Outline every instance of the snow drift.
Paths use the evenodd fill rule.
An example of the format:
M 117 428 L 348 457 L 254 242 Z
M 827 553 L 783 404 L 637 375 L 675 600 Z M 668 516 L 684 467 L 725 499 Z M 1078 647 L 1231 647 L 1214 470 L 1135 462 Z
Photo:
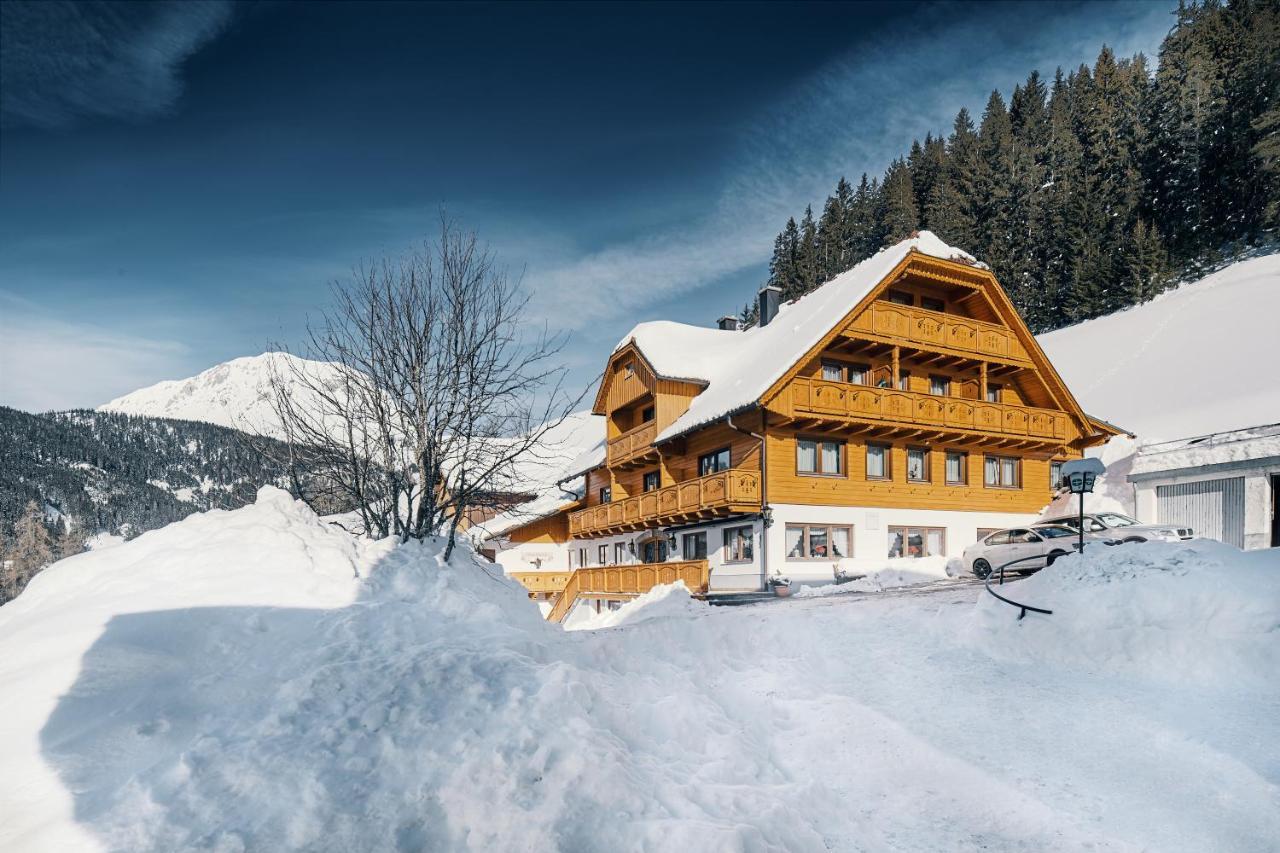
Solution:
M 1105 565 L 1016 585 L 1062 609 L 1045 624 L 979 609 L 989 640 L 974 646 L 958 642 L 982 591 L 967 585 L 946 598 L 872 597 L 814 598 L 747 608 L 707 608 L 673 585 L 616 614 L 615 630 L 566 632 L 544 622 L 521 588 L 461 548 L 449 564 L 431 543 L 398 547 L 354 539 L 272 488 L 249 508 L 198 515 L 124 544 L 57 563 L 0 612 L 0 847 L 4 851 L 153 850 L 653 850 L 1262 849 L 1280 833 L 1274 795 L 1279 758 L 1275 682 L 1158 685 L 1135 678 L 1122 695 L 1080 662 L 1116 659 L 1128 635 L 1103 631 L 1071 596 L 1103 597 Z M 1254 606 L 1246 633 L 1264 629 L 1273 612 L 1275 583 L 1235 551 L 1190 550 L 1221 567 L 1159 573 L 1130 560 L 1123 584 L 1164 583 L 1151 602 L 1201 600 L 1219 618 L 1170 620 L 1167 631 L 1226 637 L 1250 584 L 1267 603 Z M 1263 670 L 1272 665 L 1251 634 L 1235 648 L 1254 651 L 1210 658 Z M 1080 653 L 1055 653 L 1051 631 L 1064 643 L 1088 630 L 1097 634 Z M 1005 661 L 996 640 L 1020 640 L 1026 667 Z M 1183 637 L 1167 652 L 1204 653 L 1205 645 Z M 1207 597 L 1232 572 L 1241 572 L 1235 591 Z
M 1052 608 L 1052 616 L 1029 613 L 1023 621 L 1010 619 L 1011 607 L 985 595 L 980 603 L 972 640 L 1002 659 L 1093 671 L 1142 679 L 1264 687 L 1280 677 L 1280 549 L 1247 552 L 1205 539 L 1184 543 L 1151 542 L 1087 548 L 1085 555 L 1064 558 L 1025 581 L 1006 586 L 1006 595 L 1020 602 Z

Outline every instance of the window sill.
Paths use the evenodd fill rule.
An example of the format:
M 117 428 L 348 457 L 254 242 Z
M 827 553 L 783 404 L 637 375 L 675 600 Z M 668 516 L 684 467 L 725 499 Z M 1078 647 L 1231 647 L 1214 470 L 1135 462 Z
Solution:
M 813 563 L 827 563 L 844 559 L 848 559 L 851 555 L 847 556 L 843 555 L 834 555 L 823 557 L 800 557 L 786 556 L 786 562 Z
M 928 485 L 932 483 L 932 481 L 928 479 L 916 479 L 908 478 L 907 482 L 911 484 L 919 484 Z
M 842 479 L 846 478 L 846 475 L 842 473 L 833 473 L 811 472 L 797 471 L 795 475 L 802 477 L 808 477 L 828 479 Z
M 984 488 L 996 490 L 1013 491 L 1021 490 L 1021 486 L 1012 486 L 1000 485 L 984 484 Z
M 732 560 L 726 560 L 722 561 L 722 565 L 751 565 L 754 561 L 753 557 L 748 559 Z

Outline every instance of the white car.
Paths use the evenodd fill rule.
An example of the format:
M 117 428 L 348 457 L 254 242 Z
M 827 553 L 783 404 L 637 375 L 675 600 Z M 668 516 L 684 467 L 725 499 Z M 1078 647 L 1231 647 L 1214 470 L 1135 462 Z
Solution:
M 1194 538 L 1193 528 L 1173 525 L 1144 524 L 1123 514 L 1113 512 L 1085 513 L 1084 520 L 1086 534 L 1093 534 L 1098 538 L 1106 539 L 1114 543 L 1144 542 L 1149 540 L 1178 541 Z M 1062 526 L 1079 529 L 1080 519 L 1077 515 L 1047 519 L 1034 525 Z
M 1043 524 L 1039 526 L 1001 530 L 992 533 L 965 549 L 963 553 L 964 564 L 978 577 L 984 579 L 1003 565 L 1019 560 L 1007 572 L 1029 572 L 1052 564 L 1057 558 L 1075 552 L 1078 539 L 1077 531 L 1068 526 Z M 1086 541 L 1098 539 L 1095 535 L 1086 535 Z

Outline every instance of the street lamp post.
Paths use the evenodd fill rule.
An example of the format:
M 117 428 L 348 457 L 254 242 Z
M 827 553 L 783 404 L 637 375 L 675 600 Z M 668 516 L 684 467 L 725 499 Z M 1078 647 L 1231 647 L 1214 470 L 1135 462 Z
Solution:
M 1084 548 L 1084 493 L 1093 491 L 1097 476 L 1105 472 L 1105 465 L 1099 460 L 1095 458 L 1086 458 L 1067 462 L 1063 467 L 1063 475 L 1068 485 L 1070 492 L 1079 496 L 1078 550 L 1082 555 Z

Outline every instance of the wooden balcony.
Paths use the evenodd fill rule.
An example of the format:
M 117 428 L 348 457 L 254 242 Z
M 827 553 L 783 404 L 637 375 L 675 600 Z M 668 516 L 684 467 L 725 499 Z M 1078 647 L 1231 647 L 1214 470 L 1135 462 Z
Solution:
M 569 517 L 570 535 L 574 537 L 607 535 L 662 525 L 716 517 L 741 512 L 754 512 L 760 509 L 760 471 L 744 469 L 729 469 L 634 496 L 571 513 Z
M 869 336 L 891 343 L 906 343 L 943 353 L 1005 362 L 1022 366 L 1031 364 L 1027 352 L 1011 330 L 1000 325 L 944 313 L 883 301 L 876 301 L 858 317 L 845 335 L 851 337 Z
M 1059 411 L 941 396 L 801 377 L 794 380 L 780 402 L 790 410 L 784 413 L 795 418 L 807 417 L 848 422 L 882 422 L 909 427 L 925 427 L 939 430 L 981 434 L 1058 445 L 1067 440 L 1068 419 L 1066 414 Z
M 651 458 L 656 459 L 658 453 L 653 444 L 656 433 L 656 422 L 650 420 L 608 441 L 607 449 L 607 465 L 614 468 L 632 467 L 643 463 Z
M 657 585 L 673 583 L 682 579 L 692 594 L 703 595 L 708 591 L 710 571 L 707 560 L 671 562 L 582 568 L 573 571 L 547 617 L 548 621 L 561 622 L 569 612 L 577 599 L 583 597 L 633 597 L 647 592 Z
M 572 574 L 572 569 L 562 571 L 546 571 L 514 572 L 508 573 L 510 577 L 523 585 L 531 594 L 548 594 L 561 592 L 569 582 Z

